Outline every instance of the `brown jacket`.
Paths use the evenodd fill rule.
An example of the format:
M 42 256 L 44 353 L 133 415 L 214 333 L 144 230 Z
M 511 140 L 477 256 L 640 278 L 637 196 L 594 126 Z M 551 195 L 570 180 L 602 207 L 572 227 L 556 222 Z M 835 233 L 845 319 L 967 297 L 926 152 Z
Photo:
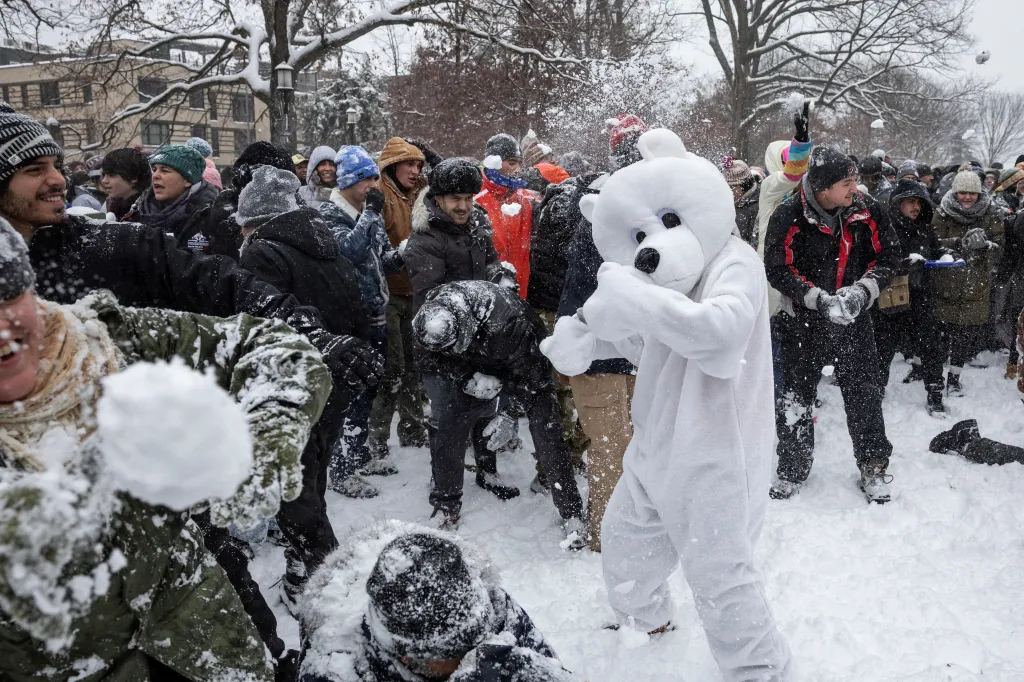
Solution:
M 944 213 L 941 208 L 936 209 L 932 223 L 941 246 L 957 251 L 961 249 L 960 242 L 967 232 L 974 227 L 983 227 L 993 247 L 969 260 L 967 266 L 962 268 L 938 270 L 932 276 L 936 294 L 936 317 L 942 323 L 963 325 L 982 325 L 987 323 L 990 310 L 990 293 L 993 283 L 993 275 L 1001 257 L 1004 240 L 1004 226 L 995 207 L 991 211 L 974 222 L 965 225 Z
M 390 242 L 396 247 L 411 236 L 412 232 L 411 220 L 412 208 L 421 191 L 426 187 L 426 181 L 422 178 L 412 190 L 404 192 L 385 169 L 404 161 L 413 160 L 425 163 L 425 157 L 419 149 L 399 137 L 394 137 L 387 142 L 378 161 L 378 165 L 381 172 L 381 188 L 385 196 L 384 218 L 386 231 Z M 411 296 L 413 292 L 407 269 L 386 275 L 390 294 L 395 295 Z

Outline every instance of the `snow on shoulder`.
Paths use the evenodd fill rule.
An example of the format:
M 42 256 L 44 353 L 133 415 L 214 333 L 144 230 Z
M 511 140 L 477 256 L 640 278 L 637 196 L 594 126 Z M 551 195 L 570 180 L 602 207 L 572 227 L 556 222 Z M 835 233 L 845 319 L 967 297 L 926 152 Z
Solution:
M 245 416 L 240 406 L 208 376 L 188 368 L 180 359 L 168 363 L 139 363 L 103 380 L 103 395 L 97 407 L 98 432 L 107 469 L 116 487 L 148 503 L 183 510 L 210 498 L 227 498 L 233 495 L 250 471 L 253 461 L 252 443 Z

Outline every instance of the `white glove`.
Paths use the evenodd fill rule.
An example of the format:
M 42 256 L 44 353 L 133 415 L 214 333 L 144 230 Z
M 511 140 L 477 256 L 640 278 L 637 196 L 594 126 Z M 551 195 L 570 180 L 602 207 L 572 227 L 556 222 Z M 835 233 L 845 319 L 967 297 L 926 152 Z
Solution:
M 495 377 L 476 372 L 464 387 L 464 392 L 473 397 L 482 400 L 492 400 L 498 396 L 502 387 L 502 382 Z
M 487 448 L 492 451 L 496 452 L 506 445 L 516 437 L 517 429 L 517 420 L 506 414 L 502 413 L 498 413 L 483 430 L 482 435 L 489 438 L 487 444 Z
M 817 309 L 824 317 L 834 324 L 845 325 L 851 324 L 861 312 L 870 299 L 870 295 L 865 287 L 856 285 L 841 288 L 834 296 L 823 292 L 819 296 L 817 302 Z
M 582 374 L 587 371 L 593 361 L 596 350 L 597 339 L 587 326 L 575 316 L 558 318 L 552 335 L 541 341 L 540 350 L 552 363 L 559 372 L 567 376 L 574 376 Z

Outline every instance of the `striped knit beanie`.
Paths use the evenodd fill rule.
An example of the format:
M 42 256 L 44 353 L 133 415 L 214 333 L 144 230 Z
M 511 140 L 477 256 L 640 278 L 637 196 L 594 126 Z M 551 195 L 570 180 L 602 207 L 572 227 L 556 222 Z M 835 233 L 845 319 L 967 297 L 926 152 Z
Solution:
M 26 115 L 18 113 L 8 104 L 0 99 L 0 183 L 4 182 L 14 175 L 19 167 L 35 159 L 46 156 L 57 156 L 59 164 L 63 162 L 64 154 L 62 149 L 53 139 L 45 126 Z

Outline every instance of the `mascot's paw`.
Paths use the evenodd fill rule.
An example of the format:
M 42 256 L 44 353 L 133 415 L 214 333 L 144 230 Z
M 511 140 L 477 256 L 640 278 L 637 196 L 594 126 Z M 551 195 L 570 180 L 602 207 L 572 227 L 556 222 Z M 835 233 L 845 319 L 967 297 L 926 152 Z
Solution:
M 552 363 L 557 371 L 567 376 L 575 376 L 585 373 L 594 359 L 596 344 L 596 338 L 585 323 L 574 317 L 561 317 L 556 323 L 553 334 L 542 341 L 539 349 Z
M 598 288 L 582 307 L 582 315 L 591 331 L 600 339 L 607 341 L 619 341 L 640 332 L 635 322 L 637 314 L 642 312 L 646 288 L 652 286 L 649 278 L 631 266 L 625 266 L 611 262 L 606 262 L 601 265 L 597 276 Z

